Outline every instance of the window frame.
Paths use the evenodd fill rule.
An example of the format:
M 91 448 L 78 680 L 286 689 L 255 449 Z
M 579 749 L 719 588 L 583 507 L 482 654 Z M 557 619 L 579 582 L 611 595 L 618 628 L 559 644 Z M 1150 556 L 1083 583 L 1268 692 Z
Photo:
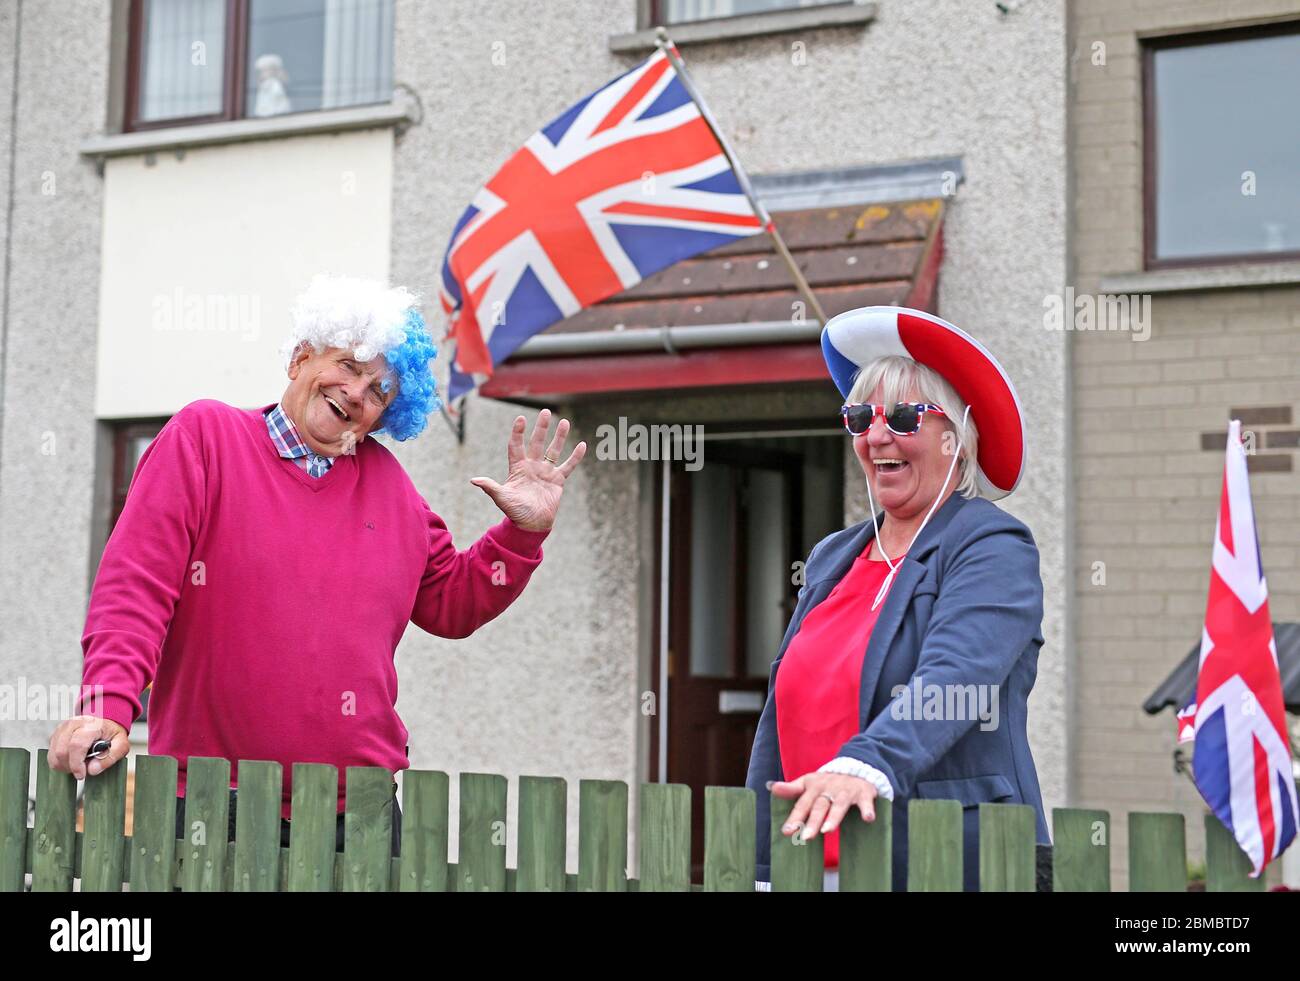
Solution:
M 1246 253 L 1227 253 L 1171 258 L 1157 257 L 1157 123 L 1155 74 L 1155 58 L 1158 52 L 1175 48 L 1198 46 L 1283 35 L 1300 35 L 1300 19 L 1141 39 L 1143 211 L 1143 268 L 1150 270 L 1295 261 L 1300 258 L 1300 249 Z
M 127 52 L 127 71 L 123 126 L 124 133 L 196 125 L 206 123 L 243 119 L 245 110 L 242 80 L 247 67 L 247 32 L 249 0 L 226 0 L 223 60 L 222 110 L 218 113 L 153 120 L 141 120 L 139 109 L 142 75 L 142 59 L 144 44 L 144 9 L 146 0 L 130 0 Z
M 109 469 L 111 482 L 108 492 L 108 521 L 101 540 L 98 544 L 98 555 L 92 564 L 91 587 L 97 574 L 96 570 L 103 554 L 103 550 L 122 513 L 134 474 L 126 475 L 126 465 L 130 444 L 133 439 L 144 436 L 155 440 L 172 417 L 159 417 L 151 419 L 110 420 L 105 423 L 108 427 L 111 457 Z M 152 682 L 141 693 L 141 714 L 128 729 L 134 730 L 137 726 L 141 727 L 139 735 L 147 740 L 148 706 Z
M 110 536 L 124 508 L 134 471 L 129 476 L 126 472 L 128 451 L 132 440 L 145 436 L 155 440 L 170 419 L 160 418 L 149 420 L 133 420 L 110 423 L 112 435 L 112 481 L 109 497 L 109 518 L 106 533 Z
M 800 10 L 814 10 L 819 7 L 842 6 L 846 5 L 846 0 L 821 0 L 809 5 L 800 5 L 797 0 L 791 0 L 791 6 L 771 10 L 753 11 L 728 14 L 713 17 L 679 21 L 669 21 L 665 20 L 664 0 L 642 0 L 646 14 L 646 27 L 664 26 L 669 27 L 705 23 L 726 21 L 742 17 L 751 17 L 767 15 L 778 15 Z

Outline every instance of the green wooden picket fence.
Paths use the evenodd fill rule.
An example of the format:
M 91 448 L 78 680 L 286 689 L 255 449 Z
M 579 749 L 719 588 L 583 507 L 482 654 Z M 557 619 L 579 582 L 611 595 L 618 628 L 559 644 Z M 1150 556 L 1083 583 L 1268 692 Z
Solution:
M 449 863 L 449 775 L 440 771 L 406 770 L 404 778 L 400 858 L 391 857 L 391 776 L 383 768 L 347 767 L 345 851 L 335 854 L 337 769 L 325 764 L 294 763 L 290 846 L 280 846 L 281 764 L 241 760 L 235 841 L 227 842 L 230 764 L 226 759 L 191 757 L 187 768 L 186 822 L 220 830 L 200 846 L 175 837 L 177 760 L 166 756 L 134 756 L 133 835 L 124 835 L 127 769 L 121 764 L 85 782 L 83 832 L 76 831 L 76 779 L 48 768 L 45 749 L 36 753 L 37 791 L 34 825 L 28 826 L 29 751 L 0 747 L 0 891 L 24 891 L 27 873 L 34 891 L 72 892 L 77 878 L 83 891 L 165 891 L 177 887 L 192 891 L 754 891 L 755 794 L 744 788 L 706 787 L 703 884 L 690 882 L 690 789 L 682 785 L 643 784 L 640 789 L 639 880 L 628 880 L 628 784 L 604 779 L 579 781 L 579 871 L 566 874 L 566 780 L 522 775 L 518 783 L 517 868 L 506 867 L 507 779 L 497 774 L 463 773 L 459 779 L 459 862 Z M 909 807 L 909 890 L 960 891 L 962 884 L 962 805 L 952 800 L 911 800 Z M 1035 890 L 1034 812 L 1024 805 L 980 804 L 980 885 L 985 892 Z M 1110 891 L 1110 816 L 1102 810 L 1056 809 L 1053 813 L 1053 882 L 1055 891 Z M 1179 814 L 1133 813 L 1128 816 L 1130 890 L 1179 892 L 1188 888 L 1184 820 Z M 891 883 L 891 802 L 878 800 L 876 820 L 868 825 L 852 810 L 841 829 L 840 891 L 888 891 Z M 820 836 L 801 846 L 779 832 L 793 802 L 773 797 L 772 891 L 822 891 L 823 854 Z M 1260 891 L 1264 881 L 1249 879 L 1247 858 L 1219 820 L 1206 815 L 1207 890 Z

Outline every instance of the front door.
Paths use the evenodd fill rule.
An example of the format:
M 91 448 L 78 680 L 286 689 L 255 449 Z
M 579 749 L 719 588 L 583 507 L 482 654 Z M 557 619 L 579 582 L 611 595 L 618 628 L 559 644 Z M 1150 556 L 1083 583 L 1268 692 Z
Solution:
M 702 881 L 705 786 L 744 786 L 750 750 L 767 693 L 768 675 L 797 598 L 796 570 L 813 543 L 842 526 L 842 439 L 813 436 L 707 441 L 703 466 L 692 473 L 680 462 L 671 464 L 670 487 L 667 767 L 668 782 L 686 784 L 692 788 L 692 881 Z M 652 779 L 657 778 L 657 743 L 652 746 Z

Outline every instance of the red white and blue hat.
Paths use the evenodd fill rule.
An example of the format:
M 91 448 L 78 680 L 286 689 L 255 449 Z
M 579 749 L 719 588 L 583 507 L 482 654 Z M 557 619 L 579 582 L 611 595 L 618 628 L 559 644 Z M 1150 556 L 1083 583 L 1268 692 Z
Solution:
M 831 318 L 821 333 L 822 350 L 830 373 L 841 394 L 847 399 L 859 369 L 880 357 L 893 356 L 907 357 L 939 373 L 968 405 L 979 434 L 977 484 L 982 496 L 995 500 L 1009 495 L 1019 483 L 1025 468 L 1026 444 L 1023 412 L 1013 384 L 997 360 L 978 341 L 954 325 L 925 312 L 904 307 L 880 306 L 851 310 Z

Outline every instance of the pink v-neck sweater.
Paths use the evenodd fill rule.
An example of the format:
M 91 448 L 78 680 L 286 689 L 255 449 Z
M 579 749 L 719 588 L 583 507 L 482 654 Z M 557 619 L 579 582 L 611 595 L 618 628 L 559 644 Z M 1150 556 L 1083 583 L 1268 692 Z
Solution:
M 214 400 L 200 400 L 181 409 L 142 454 L 123 510 L 104 551 L 93 588 L 83 638 L 83 685 L 103 687 L 100 715 L 128 727 L 141 711 L 140 695 L 150 681 L 149 752 L 178 758 L 178 791 L 183 796 L 190 755 L 231 759 L 231 786 L 238 786 L 238 759 L 279 761 L 283 768 L 282 817 L 290 817 L 292 763 L 326 762 L 339 768 L 338 811 L 343 811 L 347 765 L 381 766 L 393 772 L 408 767 L 407 731 L 395 709 L 398 687 L 393 655 L 409 621 L 437 636 L 460 639 L 497 616 L 518 596 L 541 559 L 545 532 L 525 531 L 506 518 L 465 551 L 457 551 L 443 521 L 432 512 L 390 450 L 369 438 L 316 479 L 276 453 L 261 409 L 241 410 Z

